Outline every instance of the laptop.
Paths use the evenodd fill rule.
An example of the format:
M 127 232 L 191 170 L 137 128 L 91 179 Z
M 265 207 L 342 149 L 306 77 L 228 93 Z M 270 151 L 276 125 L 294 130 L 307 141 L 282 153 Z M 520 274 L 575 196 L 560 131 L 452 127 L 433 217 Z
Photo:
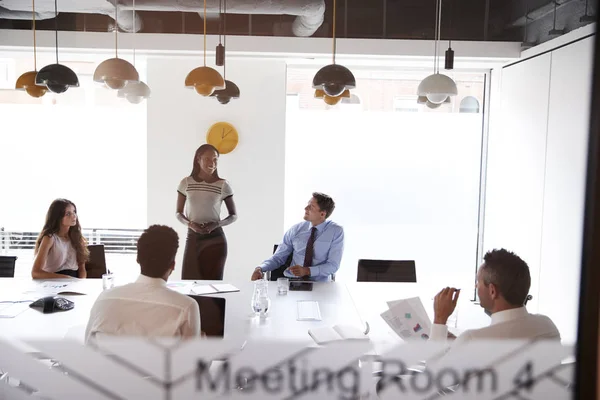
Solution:
M 225 321 L 226 299 L 222 298 L 194 295 L 187 295 L 198 303 L 200 311 L 201 329 L 208 337 L 224 338 Z

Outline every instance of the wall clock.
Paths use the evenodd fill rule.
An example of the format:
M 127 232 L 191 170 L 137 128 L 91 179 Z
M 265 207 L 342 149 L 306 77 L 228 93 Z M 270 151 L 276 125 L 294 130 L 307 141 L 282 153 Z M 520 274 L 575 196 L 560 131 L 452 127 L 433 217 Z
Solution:
M 212 145 L 218 150 L 220 154 L 227 154 L 233 151 L 237 146 L 239 139 L 238 133 L 235 127 L 229 123 L 225 122 L 218 122 L 209 127 L 206 137 L 207 143 Z

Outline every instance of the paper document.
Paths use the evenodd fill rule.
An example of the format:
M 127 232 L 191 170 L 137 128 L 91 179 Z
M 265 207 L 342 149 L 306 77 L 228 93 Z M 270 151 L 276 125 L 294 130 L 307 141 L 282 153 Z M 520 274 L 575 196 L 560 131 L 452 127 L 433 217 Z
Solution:
M 327 343 L 332 341 L 353 339 L 354 340 L 368 340 L 369 338 L 359 328 L 348 325 L 336 325 L 332 327 L 325 327 L 313 328 L 308 330 L 309 335 L 314 339 L 317 344 Z
M 182 294 L 190 294 L 192 289 L 193 283 L 191 282 L 168 282 L 167 285 L 168 288 Z
M 236 292 L 240 290 L 233 285 L 229 284 L 199 284 L 201 285 L 196 284 L 191 289 L 193 293 L 198 295 L 207 294 L 225 293 L 230 292 Z
M 419 297 L 388 302 L 389 309 L 380 315 L 388 325 L 404 340 L 413 340 L 418 339 L 425 340 L 429 339 L 429 335 L 431 330 L 431 323 Z
M 30 296 L 37 295 L 37 298 L 41 297 L 61 294 L 64 295 L 84 295 L 88 293 L 84 286 L 84 283 L 79 281 L 78 279 L 73 278 L 64 280 L 62 279 L 34 282 L 24 293 Z
M 316 301 L 297 301 L 297 321 L 320 321 L 322 320 L 318 302 Z

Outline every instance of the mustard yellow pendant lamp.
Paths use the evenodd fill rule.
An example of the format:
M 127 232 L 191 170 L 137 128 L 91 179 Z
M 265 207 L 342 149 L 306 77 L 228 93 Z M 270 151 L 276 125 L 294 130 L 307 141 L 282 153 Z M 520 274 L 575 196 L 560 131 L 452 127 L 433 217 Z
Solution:
M 94 73 L 93 78 L 94 82 L 103 84 L 108 88 L 115 90 L 121 89 L 131 82 L 139 82 L 139 74 L 132 64 L 125 60 L 118 58 L 118 1 L 115 1 L 115 57 L 106 60 L 99 64 Z
M 335 100 L 331 98 L 338 98 L 342 96 L 349 97 L 349 89 L 356 88 L 356 82 L 355 78 L 350 70 L 342 65 L 336 64 L 335 60 L 336 52 L 336 0 L 333 0 L 333 21 L 332 25 L 333 31 L 332 35 L 333 41 L 333 63 L 320 69 L 313 78 L 312 88 L 316 89 L 315 94 L 315 98 L 322 98 L 328 105 L 336 105 L 342 98 Z
M 207 21 L 206 12 L 206 0 L 204 0 L 204 14 L 203 18 L 204 26 L 204 65 L 200 67 L 196 68 L 189 72 L 185 80 L 185 86 L 188 88 L 193 89 L 199 94 L 206 97 L 212 95 L 215 90 L 225 89 L 225 83 L 224 79 L 218 71 L 210 67 L 206 66 L 206 19 Z
M 35 7 L 35 0 L 32 0 L 32 11 L 33 21 L 32 25 L 33 35 L 33 42 L 34 64 L 34 70 L 23 73 L 17 80 L 15 86 L 15 90 L 25 90 L 31 97 L 38 98 L 43 96 L 47 92 L 47 88 L 43 86 L 39 86 L 35 84 L 35 80 L 37 75 L 37 65 L 36 42 Z

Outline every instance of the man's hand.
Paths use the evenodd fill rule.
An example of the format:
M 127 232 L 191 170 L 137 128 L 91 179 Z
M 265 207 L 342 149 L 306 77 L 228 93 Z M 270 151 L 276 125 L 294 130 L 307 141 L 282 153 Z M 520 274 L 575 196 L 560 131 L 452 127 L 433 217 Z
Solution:
M 262 279 L 263 275 L 262 271 L 261 271 L 260 267 L 257 267 L 254 271 L 251 277 L 251 281 L 256 281 L 254 280 Z
M 434 301 L 434 324 L 439 324 L 446 325 L 448 319 L 450 315 L 454 312 L 460 292 L 460 289 L 457 289 L 448 287 L 443 289 L 435 296 Z
M 294 276 L 301 277 L 306 276 L 310 276 L 310 271 L 309 267 L 304 267 L 297 265 L 290 267 L 289 270 Z

